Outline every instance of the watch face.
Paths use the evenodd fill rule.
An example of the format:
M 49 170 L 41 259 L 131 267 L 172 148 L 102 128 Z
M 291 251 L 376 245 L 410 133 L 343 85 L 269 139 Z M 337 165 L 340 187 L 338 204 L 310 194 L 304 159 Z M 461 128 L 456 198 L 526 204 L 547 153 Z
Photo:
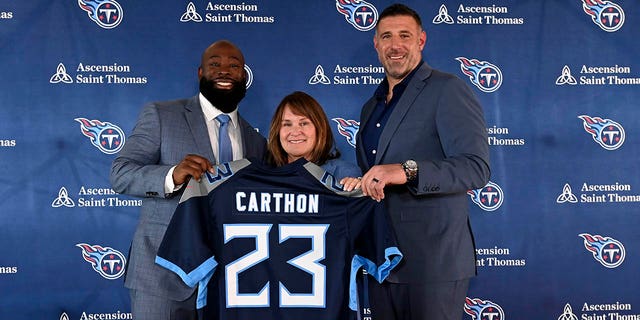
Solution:
M 414 160 L 410 159 L 401 164 L 405 172 L 407 179 L 407 181 L 412 181 L 416 179 L 418 171 L 418 167 L 416 162 Z

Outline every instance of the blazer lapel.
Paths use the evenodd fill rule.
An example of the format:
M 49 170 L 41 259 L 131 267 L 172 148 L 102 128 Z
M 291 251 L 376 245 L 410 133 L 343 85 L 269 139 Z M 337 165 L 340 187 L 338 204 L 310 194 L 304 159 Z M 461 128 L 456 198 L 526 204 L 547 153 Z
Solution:
M 207 127 L 205 118 L 197 96 L 193 97 L 195 98 L 190 99 L 185 108 L 186 109 L 185 114 L 186 120 L 191 130 L 192 135 L 196 144 L 197 149 L 200 155 L 201 155 L 213 162 L 215 160 Z
M 425 80 L 430 76 L 432 70 L 425 62 L 413 76 L 391 114 L 381 134 L 376 155 L 375 164 L 379 164 L 380 163 L 390 144 L 391 140 L 412 104 L 423 89 L 427 84 Z

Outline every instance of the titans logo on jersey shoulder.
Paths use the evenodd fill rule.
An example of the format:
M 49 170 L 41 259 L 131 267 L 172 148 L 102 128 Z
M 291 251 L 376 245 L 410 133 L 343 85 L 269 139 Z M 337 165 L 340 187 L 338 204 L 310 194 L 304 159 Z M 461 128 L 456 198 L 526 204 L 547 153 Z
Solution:
M 228 178 L 234 174 L 233 170 L 231 168 L 231 164 L 229 163 L 223 163 L 219 165 L 216 168 L 215 174 L 208 172 L 205 173 L 208 181 L 210 183 L 215 183 L 224 180 Z

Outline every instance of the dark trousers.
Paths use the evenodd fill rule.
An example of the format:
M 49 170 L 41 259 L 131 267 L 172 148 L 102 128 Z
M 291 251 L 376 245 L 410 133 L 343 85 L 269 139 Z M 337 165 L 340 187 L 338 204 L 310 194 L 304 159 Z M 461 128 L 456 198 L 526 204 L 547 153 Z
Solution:
M 464 280 L 444 282 L 431 282 L 416 284 L 402 284 L 385 282 L 380 284 L 375 281 L 368 281 L 371 320 L 459 320 L 463 318 L 464 305 L 469 283 L 469 278 Z
M 155 296 L 148 293 L 135 290 L 130 290 L 131 304 L 131 308 L 133 319 L 138 320 L 198 320 L 198 315 L 196 308 L 197 289 L 186 301 L 178 301 L 170 300 L 164 297 Z

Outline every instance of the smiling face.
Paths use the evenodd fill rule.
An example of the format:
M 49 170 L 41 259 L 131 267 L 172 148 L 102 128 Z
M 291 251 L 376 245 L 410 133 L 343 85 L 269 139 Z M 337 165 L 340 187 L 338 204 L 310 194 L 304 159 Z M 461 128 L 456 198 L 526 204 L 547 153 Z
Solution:
M 378 58 L 384 67 L 387 78 L 392 86 L 399 82 L 415 68 L 422 59 L 421 53 L 426 41 L 426 34 L 413 17 L 406 15 L 396 15 L 394 16 L 388 16 L 378 21 L 374 38 L 374 46 L 378 54 Z
M 288 162 L 290 163 L 298 159 L 303 157 L 308 160 L 311 160 L 311 155 L 316 145 L 316 129 L 312 121 L 305 116 L 294 114 L 289 106 L 285 106 L 282 116 L 282 121 L 280 127 L 279 134 L 280 144 L 287 154 Z
M 245 76 L 244 67 L 245 63 L 244 58 L 240 50 L 234 45 L 227 41 L 217 41 L 206 49 L 202 56 L 201 66 L 198 71 L 199 78 L 204 78 L 212 84 L 213 88 L 221 90 L 232 90 L 237 83 L 244 85 Z
M 300 91 L 296 91 L 284 97 L 278 105 L 271 121 L 267 143 L 268 152 L 266 161 L 276 166 L 282 166 L 302 158 L 321 166 L 328 160 L 338 157 L 334 151 L 335 144 L 328 119 L 320 103 L 307 93 Z
M 244 68 L 244 58 L 240 50 L 234 45 L 227 41 L 223 40 L 214 43 L 206 49 L 202 56 L 201 65 L 198 70 L 198 74 L 200 81 L 200 91 L 212 105 L 225 113 L 229 113 L 235 110 L 238 104 L 244 97 L 246 93 L 246 74 Z

